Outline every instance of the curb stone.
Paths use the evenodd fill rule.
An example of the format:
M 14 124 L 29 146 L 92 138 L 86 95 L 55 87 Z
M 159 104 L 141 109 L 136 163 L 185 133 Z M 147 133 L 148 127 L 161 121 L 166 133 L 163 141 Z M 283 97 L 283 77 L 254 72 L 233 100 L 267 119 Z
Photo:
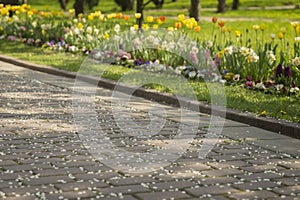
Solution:
M 274 119 L 270 118 L 259 117 L 253 114 L 243 112 L 227 108 L 215 106 L 198 101 L 192 101 L 186 98 L 179 97 L 179 98 L 173 95 L 159 92 L 155 90 L 142 88 L 135 89 L 135 87 L 123 84 L 122 85 L 118 85 L 118 89 L 123 92 L 127 92 L 134 91 L 133 95 L 156 101 L 158 102 L 170 104 L 178 107 L 182 106 L 186 107 L 191 110 L 196 111 L 207 114 L 211 114 L 213 108 L 213 113 L 219 116 L 224 117 L 227 119 L 250 125 L 270 131 L 289 136 L 295 138 L 300 139 L 300 124 L 283 120 Z M 98 83 L 98 87 L 103 87 L 109 89 L 114 89 L 117 82 L 93 76 L 83 75 L 77 75 L 77 73 L 59 69 L 52 67 L 40 65 L 14 58 L 8 56 L 0 55 L 0 61 L 6 62 L 12 64 L 33 70 L 55 75 L 71 78 L 73 79 L 78 78 L 83 81 L 90 83 Z

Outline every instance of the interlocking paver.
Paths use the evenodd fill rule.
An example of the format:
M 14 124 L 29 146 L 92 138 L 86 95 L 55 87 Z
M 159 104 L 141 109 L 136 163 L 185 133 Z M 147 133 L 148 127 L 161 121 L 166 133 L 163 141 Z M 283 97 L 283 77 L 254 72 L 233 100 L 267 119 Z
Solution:
M 233 188 L 229 186 L 224 185 L 220 185 L 218 186 L 200 187 L 193 188 L 187 189 L 185 189 L 188 193 L 198 197 L 207 197 L 207 195 L 227 195 L 236 192 L 238 192 L 238 190 Z
M 253 199 L 268 199 L 268 198 L 272 199 L 276 197 L 278 197 L 278 195 L 272 192 L 268 191 L 249 191 L 247 192 L 243 192 L 235 193 L 229 196 L 231 197 L 229 198 L 236 199 L 250 200 Z
M 210 119 L 209 115 L 201 115 L 198 133 L 185 153 L 170 165 L 151 173 L 131 174 L 110 167 L 98 160 L 96 155 L 92 155 L 83 143 L 80 134 L 76 133 L 72 111 L 72 93 L 74 80 L 35 72 L 0 62 L 0 194 L 0 198 L 13 199 L 67 199 L 123 199 L 127 200 L 168 199 L 197 199 L 201 196 L 205 199 L 276 199 L 282 197 L 289 199 L 297 199 L 300 193 L 299 182 L 300 173 L 299 146 L 298 140 L 293 139 L 290 146 L 288 137 L 235 122 L 225 120 L 225 127 L 217 143 L 204 159 L 199 159 L 199 150 L 202 145 Z M 180 109 L 165 105 L 159 106 L 167 111 L 166 117 L 158 115 L 160 120 L 167 120 L 158 135 L 153 135 L 151 140 L 138 139 L 125 133 L 116 122 L 111 105 L 111 91 L 99 87 L 96 92 L 95 110 L 102 129 L 116 146 L 126 151 L 141 153 L 161 149 L 176 136 L 176 132 L 180 126 Z M 142 98 L 131 97 L 130 104 L 124 107 L 131 112 L 131 116 L 136 123 L 144 126 L 148 124 L 150 119 L 148 113 L 150 106 L 153 102 Z M 185 123 L 193 120 L 193 114 L 188 113 L 185 118 Z M 83 111 L 80 117 L 87 118 L 88 114 Z M 217 124 L 212 130 L 221 125 Z M 94 130 L 96 127 L 87 127 Z
M 187 192 L 179 191 L 165 191 L 163 192 L 142 193 L 135 195 L 141 199 L 145 200 L 150 199 L 156 199 L 160 200 L 167 199 L 186 199 L 192 196 L 189 195 L 185 193 Z

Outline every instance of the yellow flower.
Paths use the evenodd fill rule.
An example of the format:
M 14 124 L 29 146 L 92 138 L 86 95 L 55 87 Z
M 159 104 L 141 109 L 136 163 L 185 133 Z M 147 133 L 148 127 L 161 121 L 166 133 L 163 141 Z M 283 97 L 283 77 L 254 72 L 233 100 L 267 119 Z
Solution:
M 174 29 L 174 27 L 168 27 L 168 31 L 173 31 Z
M 83 18 L 84 17 L 83 13 L 79 13 L 81 14 L 78 14 L 78 18 Z
M 260 26 L 258 25 L 253 25 L 253 29 L 256 31 L 260 29 Z
M 146 19 L 147 22 L 150 23 L 154 21 L 154 20 L 153 16 L 148 16 Z
M 279 32 L 277 36 L 278 36 L 279 39 L 283 39 L 284 35 L 283 32 Z
M 283 115 L 286 115 L 286 112 L 282 110 L 279 112 Z
M 261 24 L 260 26 L 260 30 L 263 31 L 266 29 L 266 25 L 265 24 Z
M 147 24 L 143 24 L 142 27 L 144 30 L 148 30 L 149 29 L 149 25 Z
M 160 25 L 164 23 L 163 22 L 161 19 L 157 19 L 157 23 Z
M 0 25 L 0 31 L 4 30 L 3 29 L 2 25 L 1 27 Z
M 217 54 L 219 58 L 222 58 L 224 54 L 224 50 L 221 51 L 220 50 Z
M 234 32 L 236 37 L 238 38 L 241 37 L 241 32 L 237 30 Z
M 34 14 L 32 10 L 31 10 L 27 12 L 27 15 L 30 17 Z
M 300 26 L 299 24 L 296 28 L 297 35 L 298 34 L 300 34 Z
M 187 30 L 188 29 L 192 29 L 193 27 L 193 23 L 190 22 L 186 23 Z
M 265 110 L 263 111 L 259 114 L 260 116 L 265 117 L 267 115 L 267 111 Z
M 280 29 L 280 33 L 281 31 L 284 36 L 286 32 L 286 29 L 287 28 L 283 27 Z
M 41 32 L 43 36 L 44 34 L 45 36 L 45 30 L 43 28 Z
M 141 17 L 141 13 L 135 13 L 135 17 L 136 19 L 140 19 Z
M 178 17 L 178 21 L 182 21 L 186 19 L 185 18 L 184 14 L 179 14 Z
M 93 14 L 89 14 L 88 16 L 88 20 L 91 21 L 95 20 L 94 19 L 94 15 Z
M 158 29 L 158 24 L 154 24 L 153 27 L 153 29 Z
M 135 28 L 136 30 L 140 27 L 139 26 L 138 24 L 134 24 L 133 28 L 134 26 L 134 30 Z
M 299 23 L 295 21 L 296 22 L 291 22 L 292 27 L 295 29 L 296 29 L 299 24 Z
M 82 23 L 78 23 L 77 26 L 78 29 L 82 29 L 84 27 Z
M 104 39 L 109 39 L 109 37 L 110 37 L 108 33 L 105 33 L 103 36 Z
M 69 9 L 69 14 L 71 15 L 75 14 L 75 9 Z
M 227 30 L 228 33 L 231 33 L 231 27 L 228 27 Z

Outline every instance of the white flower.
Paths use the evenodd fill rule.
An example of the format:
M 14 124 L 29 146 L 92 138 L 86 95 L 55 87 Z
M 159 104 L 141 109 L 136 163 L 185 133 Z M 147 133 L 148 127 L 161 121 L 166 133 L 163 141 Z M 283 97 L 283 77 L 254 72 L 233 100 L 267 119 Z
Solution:
M 274 34 L 272 34 L 270 35 L 271 39 L 275 39 L 276 35 Z
M 69 49 L 71 52 L 76 52 L 78 50 L 77 47 L 73 46 L 70 46 Z
M 297 87 L 293 87 L 290 89 L 290 93 L 296 93 L 300 91 L 300 89 Z
M 32 25 L 35 29 L 37 25 L 37 21 L 33 21 L 32 24 Z
M 213 46 L 213 42 L 209 40 L 208 42 L 207 40 L 207 47 L 210 48 Z
M 246 47 L 241 47 L 240 49 L 243 56 L 247 56 L 249 53 L 249 49 Z
M 120 31 L 120 25 L 118 24 L 116 24 L 114 28 L 114 31 L 117 33 L 121 32 Z
M 257 88 L 263 90 L 265 89 L 265 85 L 262 83 L 258 83 L 254 86 Z
M 80 32 L 80 30 L 76 27 L 73 31 L 75 35 L 78 35 Z
M 227 54 L 231 55 L 233 52 L 233 47 L 232 46 L 228 46 L 230 47 L 226 47 L 224 50 L 224 53 Z
M 300 61 L 299 57 L 294 57 L 296 58 L 292 59 L 292 64 L 296 66 L 300 65 Z
M 300 37 L 296 37 L 295 40 L 295 42 L 300 42 Z
M 191 52 L 195 53 L 196 55 L 199 51 L 199 49 L 195 46 L 194 46 L 191 48 Z
M 191 71 L 189 74 L 189 78 L 192 78 L 190 79 L 195 78 L 196 74 L 196 72 L 195 71 Z
M 282 84 L 277 84 L 275 87 L 277 91 L 279 91 L 283 89 L 284 85 Z
M 88 26 L 86 30 L 86 31 L 88 34 L 92 34 L 93 30 L 91 26 Z

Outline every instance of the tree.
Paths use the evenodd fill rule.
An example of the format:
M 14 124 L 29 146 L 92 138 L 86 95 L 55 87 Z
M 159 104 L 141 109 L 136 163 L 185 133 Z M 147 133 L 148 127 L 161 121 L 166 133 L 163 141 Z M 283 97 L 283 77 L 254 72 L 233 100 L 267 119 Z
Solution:
M 222 13 L 225 12 L 226 2 L 226 0 L 218 0 L 218 6 L 217 11 L 218 13 Z
M 144 1 L 142 0 L 137 0 L 136 13 L 140 13 L 141 15 L 141 16 L 138 20 L 137 18 L 137 23 L 140 29 L 142 28 L 143 21 L 143 17 Z
M 121 5 L 122 11 L 133 10 L 134 0 L 115 0 L 116 4 L 117 3 L 120 7 Z
M 198 21 L 199 21 L 200 5 L 200 0 L 191 0 L 191 6 L 189 10 L 189 16 L 194 18 Z
M 153 2 L 156 6 L 156 8 L 162 8 L 164 1 L 165 0 L 152 0 Z
M 66 11 L 66 7 L 68 3 L 68 0 L 59 0 L 59 2 L 62 10 L 63 9 L 65 11 Z
M 239 0 L 233 0 L 232 9 L 233 10 L 237 10 L 239 6 Z
M 81 12 L 83 15 L 84 11 L 84 0 L 76 0 L 74 4 L 73 5 L 73 6 L 75 10 L 75 15 L 78 16 Z

